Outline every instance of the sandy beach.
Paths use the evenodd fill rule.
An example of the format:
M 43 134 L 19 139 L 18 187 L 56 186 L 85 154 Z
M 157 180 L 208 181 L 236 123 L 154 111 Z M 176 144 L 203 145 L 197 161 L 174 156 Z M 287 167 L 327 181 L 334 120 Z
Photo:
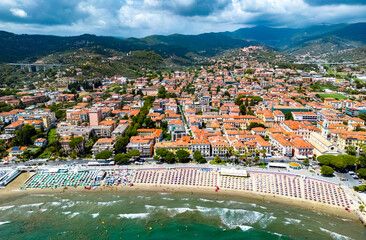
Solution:
M 118 191 L 119 192 L 137 192 L 160 193 L 189 193 L 195 196 L 204 196 L 216 200 L 223 200 L 227 199 L 234 200 L 239 200 L 243 198 L 259 199 L 263 201 L 272 202 L 299 208 L 319 213 L 320 214 L 325 213 L 336 217 L 354 220 L 359 220 L 359 218 L 355 211 L 348 212 L 344 208 L 302 199 L 264 193 L 260 193 L 249 191 L 226 189 L 221 188 L 220 190 L 216 192 L 214 187 L 165 185 L 159 185 L 136 183 L 132 187 L 128 186 L 109 186 L 99 187 L 94 190 L 87 190 L 82 187 L 76 187 L 37 189 L 20 190 L 20 187 L 23 186 L 25 181 L 35 173 L 23 173 L 19 176 L 4 189 L 0 189 L 0 199 L 6 202 L 6 198 L 25 194 L 50 193 L 60 194 L 65 193 L 81 192 L 89 194 Z

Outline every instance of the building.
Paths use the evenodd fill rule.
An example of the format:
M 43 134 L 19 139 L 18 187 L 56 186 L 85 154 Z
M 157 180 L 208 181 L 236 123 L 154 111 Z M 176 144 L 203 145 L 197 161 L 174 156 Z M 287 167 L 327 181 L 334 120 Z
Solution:
M 45 138 L 39 138 L 35 140 L 34 145 L 38 147 L 45 147 L 47 144 L 47 139 Z
M 337 155 L 342 154 L 339 150 L 338 152 L 338 147 L 334 144 L 329 141 L 319 133 L 314 132 L 310 134 L 310 138 L 306 140 L 314 147 L 314 153 L 316 156 L 327 155 Z
M 9 153 L 9 157 L 13 158 L 14 157 L 20 157 L 24 152 L 27 148 L 27 146 L 15 146 L 10 148 L 6 151 Z
M 154 142 L 152 138 L 139 136 L 135 136 L 131 137 L 130 141 L 127 146 L 127 151 L 136 150 L 137 150 L 140 152 L 140 156 L 143 157 L 151 157 L 153 153 L 154 146 Z
M 273 114 L 275 122 L 280 122 L 285 121 L 285 116 L 281 111 L 277 110 L 276 110 L 272 112 L 274 113 Z
M 293 117 L 294 121 L 306 121 L 313 122 L 313 123 L 317 122 L 318 118 L 318 117 L 315 113 L 311 112 L 292 112 Z
M 269 137 L 269 141 L 271 145 L 279 151 L 282 156 L 291 157 L 292 157 L 292 143 L 287 140 L 283 135 L 279 134 L 271 134 Z
M 345 114 L 349 116 L 354 118 L 358 116 L 360 114 L 365 114 L 366 112 L 366 107 L 346 107 Z
M 102 120 L 103 116 L 102 114 L 102 110 L 98 108 L 93 108 L 95 109 L 90 109 L 89 112 L 89 116 L 90 126 L 99 126 L 99 124 Z
M 205 139 L 195 139 L 191 141 L 191 148 L 192 154 L 196 151 L 200 151 L 203 156 L 210 156 L 211 154 L 211 145 L 209 141 Z
M 97 141 L 93 146 L 92 151 L 94 156 L 99 153 L 103 151 L 109 151 L 113 152 L 114 150 L 114 145 L 116 141 L 115 138 L 101 138 L 97 140 Z
M 297 158 L 299 160 L 303 160 L 307 158 L 310 159 L 312 159 L 314 152 L 314 148 L 312 145 L 301 138 L 296 138 L 292 140 L 293 148 L 293 156 Z
M 128 124 L 121 124 L 119 125 L 115 128 L 111 134 L 113 138 L 117 139 L 118 137 L 122 137 L 129 126 Z

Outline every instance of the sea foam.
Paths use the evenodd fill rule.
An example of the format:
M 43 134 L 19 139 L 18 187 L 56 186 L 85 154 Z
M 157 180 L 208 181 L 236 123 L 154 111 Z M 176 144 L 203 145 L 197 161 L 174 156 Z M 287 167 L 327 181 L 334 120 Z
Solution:
M 10 205 L 12 206 L 4 206 L 0 207 L 0 210 L 6 210 L 14 207 L 14 205 Z
M 324 232 L 329 233 L 332 238 L 339 240 L 351 240 L 351 238 L 337 233 L 331 231 L 323 228 L 320 228 L 320 230 L 322 230 Z
M 132 213 L 128 214 L 119 214 L 119 217 L 122 218 L 130 219 L 145 218 L 150 214 L 148 213 Z

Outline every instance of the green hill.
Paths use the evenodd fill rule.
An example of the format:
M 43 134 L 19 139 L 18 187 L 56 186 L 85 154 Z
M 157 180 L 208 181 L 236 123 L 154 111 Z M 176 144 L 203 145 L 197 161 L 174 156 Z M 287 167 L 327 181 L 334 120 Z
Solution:
M 297 29 L 289 28 L 274 28 L 258 26 L 251 28 L 242 28 L 232 32 L 207 33 L 196 35 L 189 35 L 175 34 L 166 36 L 158 35 L 154 35 L 143 38 L 120 38 L 101 36 L 86 34 L 78 36 L 68 37 L 49 36 L 39 35 L 21 35 L 0 31 L 0 43 L 1 49 L 0 62 L 15 62 L 22 61 L 33 62 L 50 54 L 58 53 L 88 47 L 98 47 L 107 49 L 123 53 L 140 50 L 153 51 L 166 59 L 172 58 L 179 62 L 185 62 L 193 58 L 202 57 L 211 57 L 222 53 L 227 50 L 243 47 L 250 45 L 263 45 L 268 46 L 280 51 L 285 51 L 289 53 L 300 54 L 309 52 L 315 55 L 326 53 L 334 53 L 341 50 L 359 47 L 366 45 L 366 23 L 356 23 L 354 24 L 320 25 Z

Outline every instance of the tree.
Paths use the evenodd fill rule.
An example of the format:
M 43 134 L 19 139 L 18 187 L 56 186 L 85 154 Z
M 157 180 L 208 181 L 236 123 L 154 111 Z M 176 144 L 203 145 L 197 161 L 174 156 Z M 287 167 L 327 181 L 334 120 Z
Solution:
M 241 116 L 242 115 L 246 115 L 247 110 L 245 105 L 243 104 L 241 104 L 239 108 Z
M 178 157 L 179 162 L 185 163 L 189 162 L 189 159 L 190 153 L 184 150 L 178 150 L 176 154 L 177 159 Z
M 220 157 L 218 156 L 217 155 L 214 159 L 214 162 L 217 163 L 221 163 L 222 161 Z
M 360 205 L 359 208 L 359 209 L 362 213 L 365 209 L 365 206 L 364 205 Z
M 155 124 L 151 118 L 149 117 L 145 119 L 143 125 L 144 127 L 149 128 L 155 128 Z
M 324 155 L 320 156 L 317 158 L 318 162 L 322 165 L 325 165 L 329 166 L 331 161 L 335 156 L 331 155 Z
M 366 168 L 361 168 L 357 170 L 357 172 L 358 176 L 364 179 L 366 178 Z
M 69 156 L 73 159 L 76 159 L 77 157 L 77 151 L 74 149 L 73 148 L 71 155 Z
M 21 130 L 16 133 L 16 144 L 18 145 L 27 146 L 33 144 L 32 137 L 36 135 L 37 135 L 37 133 L 33 125 L 27 124 L 25 124 L 22 128 Z
M 66 116 L 66 111 L 64 110 L 56 110 L 55 112 L 55 116 L 58 120 L 62 118 L 65 118 Z
M 255 163 L 257 164 L 259 161 L 259 156 L 256 155 L 254 158 Z
M 160 149 L 155 150 L 155 154 L 161 158 L 159 159 L 165 159 L 169 151 L 168 150 L 164 148 L 160 148 Z
M 176 160 L 175 155 L 171 152 L 169 150 L 165 157 L 165 160 L 166 162 L 171 164 L 176 162 Z
M 68 144 L 71 149 L 75 149 L 75 147 L 79 146 L 79 144 L 83 141 L 83 137 L 79 136 L 80 137 L 72 138 L 71 140 Z
M 310 165 L 309 164 L 309 160 L 310 159 L 306 158 L 303 160 L 303 164 L 306 166 Z
M 130 150 L 127 154 L 130 158 L 132 157 L 136 157 L 140 156 L 140 151 L 135 149 Z
M 293 116 L 291 112 L 287 112 L 285 115 L 285 120 L 293 120 Z
M 321 168 L 321 174 L 324 175 L 328 176 L 333 174 L 334 172 L 333 168 L 329 167 L 330 166 L 323 165 Z
M 99 159 L 107 159 L 111 157 L 112 156 L 112 152 L 107 150 L 103 151 L 102 151 L 94 156 L 96 157 L 94 158 Z
M 29 159 L 33 156 L 32 152 L 29 150 L 25 150 L 27 151 L 24 151 L 22 155 L 22 159 L 25 161 Z
M 259 152 L 261 152 L 264 159 L 266 159 L 267 155 L 266 156 L 267 150 L 265 149 L 263 149 Z
M 116 153 L 120 153 L 125 152 L 126 148 L 126 146 L 127 146 L 129 142 L 129 138 L 128 136 L 124 136 L 124 137 L 119 138 L 115 144 L 114 146 L 115 150 Z
M 117 153 L 119 154 L 116 154 L 113 160 L 116 162 L 121 163 L 128 163 L 130 158 L 127 154 Z
M 193 158 L 199 163 L 205 163 L 207 162 L 206 158 L 203 157 L 200 151 L 195 151 L 193 155 Z
M 252 124 L 251 122 L 247 128 L 247 130 L 250 130 L 254 128 L 259 127 L 265 128 L 265 126 L 264 125 L 260 123 L 252 122 Z
M 356 151 L 356 147 L 351 145 L 349 146 L 347 146 L 346 149 L 347 154 L 355 156 L 357 152 Z
M 359 118 L 365 121 L 366 121 L 366 114 L 359 114 L 358 117 Z

